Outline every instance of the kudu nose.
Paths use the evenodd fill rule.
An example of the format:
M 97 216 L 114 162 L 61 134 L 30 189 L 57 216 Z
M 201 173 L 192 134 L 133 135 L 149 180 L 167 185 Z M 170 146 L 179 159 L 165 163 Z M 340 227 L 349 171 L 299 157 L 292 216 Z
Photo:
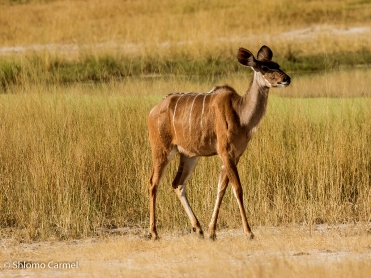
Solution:
M 290 84 L 291 80 L 291 78 L 290 77 L 286 75 L 283 80 L 283 82 L 284 82 L 288 84 Z

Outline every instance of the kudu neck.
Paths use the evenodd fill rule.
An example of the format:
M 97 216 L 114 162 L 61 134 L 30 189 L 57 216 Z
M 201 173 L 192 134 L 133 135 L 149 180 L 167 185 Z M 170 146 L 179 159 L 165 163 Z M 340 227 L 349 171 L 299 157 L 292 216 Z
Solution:
M 268 99 L 269 87 L 266 86 L 266 82 L 261 74 L 261 73 L 254 71 L 254 75 L 253 80 L 249 88 L 246 93 L 241 100 L 239 109 L 240 119 L 241 124 L 250 128 L 252 128 L 258 125 L 262 117 L 264 116 Z

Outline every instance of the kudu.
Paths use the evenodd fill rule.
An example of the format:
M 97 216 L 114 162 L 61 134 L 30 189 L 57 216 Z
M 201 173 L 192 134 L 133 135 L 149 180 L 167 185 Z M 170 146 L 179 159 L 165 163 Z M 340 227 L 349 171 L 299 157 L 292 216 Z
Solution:
M 214 87 L 209 93 L 173 93 L 168 95 L 150 111 L 148 121 L 149 135 L 152 152 L 153 166 L 150 181 L 150 238 L 157 239 L 155 208 L 156 202 L 156 194 L 158 186 L 167 166 L 177 151 L 180 155 L 180 164 L 172 185 L 184 208 L 196 233 L 203 236 L 200 224 L 190 206 L 186 196 L 186 183 L 194 169 L 200 156 L 207 156 L 218 155 L 222 161 L 222 167 L 219 178 L 216 201 L 209 228 L 209 236 L 214 240 L 219 209 L 229 181 L 231 182 L 241 215 L 244 232 L 250 239 L 254 237 L 247 220 L 243 202 L 243 193 L 237 167 L 238 162 L 253 134 L 265 113 L 270 87 L 284 87 L 290 85 L 290 77 L 281 70 L 278 64 L 272 61 L 273 54 L 270 48 L 266 46 L 262 46 L 259 51 L 256 60 L 251 52 L 243 48 L 239 48 L 237 58 L 240 63 L 253 69 L 254 74 L 252 82 L 245 95 L 241 96 L 232 88 L 228 86 L 222 86 Z

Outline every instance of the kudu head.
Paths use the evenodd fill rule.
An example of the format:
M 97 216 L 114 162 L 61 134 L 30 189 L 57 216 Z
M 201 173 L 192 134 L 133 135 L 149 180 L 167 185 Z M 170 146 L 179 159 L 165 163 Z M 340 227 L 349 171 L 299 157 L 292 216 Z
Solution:
M 291 80 L 289 76 L 281 70 L 279 65 L 275 62 L 272 61 L 273 53 L 269 47 L 263 45 L 258 52 L 256 60 L 254 56 L 249 50 L 241 47 L 238 51 L 237 58 L 240 63 L 245 66 L 251 67 L 254 71 L 260 81 L 260 85 L 268 87 L 285 87 L 289 85 Z

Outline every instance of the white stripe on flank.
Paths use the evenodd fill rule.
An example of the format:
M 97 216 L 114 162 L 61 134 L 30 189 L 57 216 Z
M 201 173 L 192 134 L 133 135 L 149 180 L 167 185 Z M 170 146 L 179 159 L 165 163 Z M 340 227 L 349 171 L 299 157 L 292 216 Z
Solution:
M 204 113 L 204 110 L 205 100 L 208 94 L 205 94 L 203 100 L 202 111 L 201 116 L 201 120 L 200 125 L 201 123 L 201 130 L 203 126 L 202 125 L 202 117 Z
M 175 105 L 173 117 L 173 124 L 175 135 L 176 135 L 175 120 L 175 116 L 177 108 L 177 107 L 179 100 L 186 94 L 182 94 L 177 100 L 176 104 Z
M 213 91 L 217 88 L 215 87 L 213 87 L 207 94 L 211 94 L 213 92 L 215 92 Z
M 189 122 L 189 132 L 191 132 L 191 119 L 193 107 L 196 99 L 200 94 L 196 94 L 196 95 L 193 101 L 190 109 Z
M 204 113 L 205 101 L 206 97 L 212 93 L 213 93 L 216 87 L 213 88 L 213 89 L 204 95 L 203 103 L 202 108 L 201 121 L 200 125 L 201 123 L 201 130 L 203 126 L 202 125 L 202 117 Z

